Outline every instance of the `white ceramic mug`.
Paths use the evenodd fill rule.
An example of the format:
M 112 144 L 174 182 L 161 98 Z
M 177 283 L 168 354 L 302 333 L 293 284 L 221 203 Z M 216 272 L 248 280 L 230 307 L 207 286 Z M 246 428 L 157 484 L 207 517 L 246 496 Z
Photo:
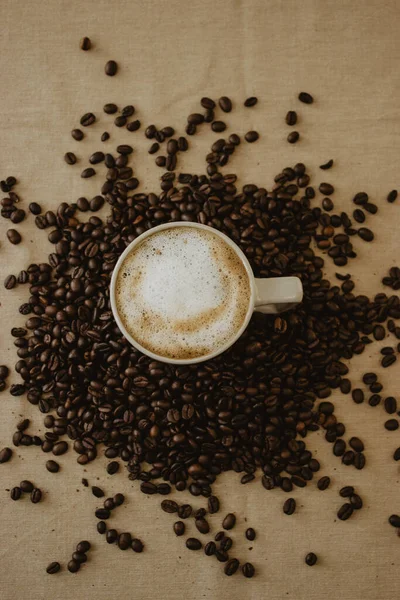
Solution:
M 119 328 L 127 340 L 140 351 L 155 360 L 172 364 L 189 364 L 198 363 L 213 358 L 226 350 L 235 343 L 245 330 L 254 311 L 270 314 L 276 314 L 292 308 L 302 300 L 303 292 L 301 280 L 295 277 L 256 278 L 248 260 L 237 244 L 224 234 L 217 230 L 201 224 L 190 222 L 173 222 L 154 227 L 137 237 L 125 250 L 120 257 L 112 274 L 110 289 L 110 300 L 113 314 Z M 248 274 L 250 285 L 250 292 L 248 309 L 241 327 L 227 343 L 216 351 L 199 357 L 187 359 L 172 359 L 155 354 L 144 347 L 131 336 L 126 329 L 118 313 L 115 294 L 117 275 L 127 255 L 147 238 L 157 232 L 177 227 L 190 227 L 209 231 L 218 236 L 233 249 L 242 262 Z

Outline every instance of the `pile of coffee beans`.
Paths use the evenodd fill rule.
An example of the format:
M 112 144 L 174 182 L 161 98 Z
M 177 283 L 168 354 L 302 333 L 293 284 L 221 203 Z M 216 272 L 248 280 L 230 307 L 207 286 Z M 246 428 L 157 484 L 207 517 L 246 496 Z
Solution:
M 24 494 L 29 495 L 32 503 L 36 504 L 40 502 L 42 498 L 42 492 L 40 488 L 35 487 L 31 481 L 27 480 L 22 480 L 19 486 L 13 487 L 10 491 L 10 498 L 15 501 L 19 500 Z
M 98 195 L 91 199 L 83 197 L 72 203 L 63 202 L 56 211 L 42 213 L 39 205 L 30 204 L 38 229 L 49 229 L 48 239 L 55 247 L 46 260 L 6 279 L 5 288 L 27 283 L 30 295 L 19 310 L 26 318 L 25 326 L 14 331 L 18 359 L 14 368 L 23 381 L 11 387 L 12 395 L 26 394 L 27 400 L 45 414 L 46 439 L 17 432 L 12 439 L 15 445 L 39 444 L 43 451 L 59 455 L 70 449 L 63 436 L 67 436 L 81 466 L 96 459 L 99 446 L 105 446 L 109 474 L 117 473 L 121 460 L 131 480 L 139 480 L 143 493 L 168 495 L 172 488 L 208 498 L 209 513 L 219 510 L 219 501 L 212 494 L 212 485 L 222 471 L 232 470 L 240 474 L 243 485 L 253 480 L 256 471 L 261 470 L 264 489 L 281 488 L 285 493 L 309 484 L 321 467 L 304 442 L 309 433 L 322 428 L 335 456 L 358 469 L 365 467 L 364 445 L 357 437 L 349 440 L 349 451 L 343 438 L 346 426 L 335 417 L 334 405 L 326 400 L 336 388 L 361 403 L 365 394 L 350 383 L 348 360 L 364 351 L 367 344 L 386 336 L 385 321 L 400 318 L 400 297 L 379 292 L 371 298 L 356 294 L 350 275 L 336 274 L 342 286 L 330 282 L 323 273 L 324 261 L 316 249 L 324 250 L 339 268 L 358 256 L 349 238 L 358 236 L 359 241 L 372 242 L 375 236 L 369 228 L 355 228 L 347 213 L 332 214 L 334 187 L 326 181 L 314 186 L 303 162 L 284 168 L 267 189 L 248 182 L 239 186 L 236 175 L 220 172 L 242 140 L 237 133 L 215 141 L 206 157 L 206 174 L 176 173 L 179 152 L 188 151 L 188 139 L 176 135 L 173 127 L 147 126 L 144 136 L 154 141 L 149 151 L 152 155 L 166 142 L 166 156 L 158 156 L 155 163 L 164 168 L 158 193 L 138 191 L 139 181 L 128 164 L 134 148 L 127 144 L 117 146 L 115 154 L 98 151 L 91 155 L 88 163 L 105 172 Z M 276 316 L 255 313 L 245 333 L 234 346 L 216 358 L 200 364 L 178 366 L 157 362 L 135 350 L 120 332 L 111 312 L 109 289 L 111 274 L 119 257 L 132 240 L 154 226 L 175 221 L 201 223 L 220 230 L 238 244 L 250 262 L 256 277 L 298 276 L 303 283 L 304 301 L 291 312 Z M 212 131 L 223 132 L 227 124 L 215 118 L 218 108 L 227 114 L 233 109 L 231 99 L 222 96 L 218 102 L 203 97 L 200 102 L 202 112 L 190 114 L 186 122 L 186 135 L 193 135 L 203 123 L 210 123 Z M 115 119 L 115 125 L 135 132 L 142 126 L 139 120 L 128 122 L 136 109 L 128 104 Z M 109 497 L 96 512 L 99 533 L 104 533 L 116 500 Z M 106 541 L 141 551 L 141 541 L 128 539 L 128 534 L 107 530 Z M 377 209 L 361 191 L 352 200 L 372 215 Z M 84 222 L 79 219 L 79 212 L 96 212 L 106 204 L 110 209 L 105 219 L 93 214 Z M 183 518 L 183 507 L 166 499 L 162 508 Z M 340 508 L 338 518 L 347 519 L 356 507 L 354 499 Z M 239 561 L 232 559 L 226 562 L 225 573 L 230 576 L 238 570 Z M 98 119 L 89 111 L 79 121 L 86 129 Z M 185 543 L 190 550 L 199 550 L 203 543 L 191 537 Z M 284 513 L 293 514 L 296 504 L 292 497 L 285 502 Z M 248 131 L 243 138 L 251 144 L 260 137 L 257 131 Z M 205 554 L 226 555 L 210 543 L 205 546 Z M 118 113 L 118 106 L 106 103 L 103 110 L 108 116 Z M 227 531 L 236 523 L 232 512 L 222 522 Z M 241 568 L 246 578 L 254 575 L 254 567 L 248 562 Z M 109 60 L 105 72 L 112 77 L 117 71 L 117 64 Z M 208 528 L 203 515 L 195 520 L 201 534 Z M 97 174 L 91 165 L 80 172 L 83 179 Z M 309 93 L 300 93 L 299 101 L 310 105 L 314 100 Z M 295 111 L 288 112 L 286 122 L 292 126 L 298 121 Z M 185 526 L 180 520 L 173 526 L 176 534 L 183 535 Z M 329 486 L 329 477 L 322 477 L 317 484 L 322 491 Z M 78 141 L 85 136 L 80 129 L 74 129 L 71 136 Z M 64 157 L 71 166 L 78 160 L 70 151 Z M 0 387 L 8 373 L 7 367 L 0 367 Z M 11 196 L 10 178 L 0 184 Z M 390 429 L 398 428 L 397 414 L 391 420 Z M 8 448 L 1 451 L 2 462 L 9 459 Z M 334 165 L 332 159 L 320 167 L 325 171 Z M 5 208 L 10 220 L 15 211 L 6 204 Z M 48 461 L 50 472 L 56 472 L 55 461 Z M 357 223 L 364 220 L 357 212 Z

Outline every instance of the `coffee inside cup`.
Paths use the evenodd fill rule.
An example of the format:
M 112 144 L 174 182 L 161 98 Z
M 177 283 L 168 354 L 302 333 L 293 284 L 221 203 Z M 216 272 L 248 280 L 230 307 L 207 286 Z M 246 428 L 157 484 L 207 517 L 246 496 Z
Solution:
M 233 339 L 245 321 L 251 297 L 251 287 L 248 273 L 240 257 L 231 246 L 218 235 L 210 231 L 188 226 L 165 229 L 147 237 L 126 256 L 117 274 L 115 290 L 115 300 L 117 311 L 126 330 L 143 348 L 167 359 L 193 359 L 219 351 Z

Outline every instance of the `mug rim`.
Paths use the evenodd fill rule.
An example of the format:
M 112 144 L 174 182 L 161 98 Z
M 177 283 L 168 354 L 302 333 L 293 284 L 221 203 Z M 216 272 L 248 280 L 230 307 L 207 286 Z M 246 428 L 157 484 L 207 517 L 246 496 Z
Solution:
M 183 365 L 194 364 L 206 361 L 216 357 L 223 353 L 235 343 L 243 333 L 247 326 L 254 311 L 255 299 L 255 277 L 249 261 L 243 252 L 235 242 L 225 234 L 209 226 L 194 222 L 180 221 L 169 223 L 165 223 L 152 228 L 142 233 L 129 244 L 119 258 L 112 272 L 110 287 L 110 300 L 112 312 L 115 320 L 121 332 L 131 345 L 141 352 L 154 360 L 170 364 Z M 147 349 L 138 342 L 132 336 L 126 329 L 119 315 L 116 303 L 116 296 L 115 292 L 117 277 L 122 264 L 129 253 L 145 239 L 158 232 L 178 227 L 190 227 L 199 229 L 209 231 L 223 239 L 235 252 L 242 262 L 245 268 L 249 278 L 250 288 L 250 294 L 249 303 L 245 318 L 241 326 L 232 338 L 216 351 L 207 354 L 199 357 L 184 359 L 175 359 L 162 356 L 155 353 Z

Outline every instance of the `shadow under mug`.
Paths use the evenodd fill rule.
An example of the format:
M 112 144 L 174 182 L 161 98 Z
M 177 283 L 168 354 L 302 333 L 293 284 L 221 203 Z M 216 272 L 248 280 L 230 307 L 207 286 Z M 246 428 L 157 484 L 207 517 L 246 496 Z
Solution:
M 113 271 L 110 286 L 110 298 L 113 315 L 119 328 L 127 340 L 136 348 L 144 354 L 155 360 L 172 364 L 192 364 L 209 360 L 222 353 L 234 344 L 246 329 L 254 310 L 266 314 L 277 314 L 290 309 L 302 301 L 303 291 L 301 280 L 297 277 L 256 278 L 248 260 L 236 243 L 223 233 L 211 227 L 197 223 L 189 222 L 173 222 L 157 226 L 143 233 L 130 243 L 120 257 Z M 117 277 L 120 269 L 126 257 L 147 238 L 158 232 L 178 227 L 189 227 L 207 231 L 219 237 L 234 250 L 244 266 L 249 277 L 250 293 L 248 309 L 242 325 L 227 343 L 215 351 L 199 357 L 184 359 L 172 359 L 153 353 L 134 339 L 126 329 L 118 313 L 115 294 Z

